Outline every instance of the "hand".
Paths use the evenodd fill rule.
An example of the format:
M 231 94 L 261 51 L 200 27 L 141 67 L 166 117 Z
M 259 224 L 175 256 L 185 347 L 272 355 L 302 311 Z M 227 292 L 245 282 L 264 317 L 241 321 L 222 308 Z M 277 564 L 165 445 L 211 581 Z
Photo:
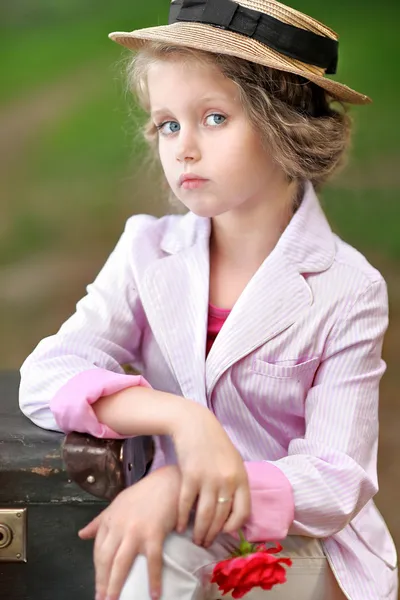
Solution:
M 159 598 L 161 593 L 162 559 L 162 549 L 165 538 L 176 526 L 180 483 L 181 479 L 179 469 L 176 465 L 159 468 L 137 483 L 121 492 L 106 509 L 78 533 L 82 539 L 95 538 L 94 551 L 94 561 L 96 577 L 96 600 L 117 600 L 134 561 L 139 553 L 146 556 L 148 563 L 150 594 L 152 598 Z
M 182 478 L 180 495 L 177 532 L 183 532 L 187 525 L 190 512 L 197 497 L 198 499 L 193 534 L 193 539 L 196 544 L 209 546 L 221 530 L 227 533 L 233 533 L 243 526 L 250 516 L 251 508 L 250 494 L 247 474 L 243 460 L 219 422 L 210 411 L 196 404 L 188 403 L 187 409 L 175 425 L 172 433 Z M 217 498 L 228 498 L 229 502 L 219 503 Z

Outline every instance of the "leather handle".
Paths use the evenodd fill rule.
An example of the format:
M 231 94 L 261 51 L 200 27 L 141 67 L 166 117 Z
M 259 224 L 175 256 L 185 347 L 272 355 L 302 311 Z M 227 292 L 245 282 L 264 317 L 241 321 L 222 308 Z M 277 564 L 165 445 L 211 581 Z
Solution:
M 99 439 L 87 434 L 72 432 L 65 436 L 62 446 L 62 453 L 68 477 L 80 486 L 85 491 L 99 498 L 111 501 L 126 487 L 138 481 L 148 473 L 154 456 L 154 443 L 151 436 L 139 436 L 122 440 Z
M 124 440 L 109 440 L 99 439 L 89 435 L 75 432 L 71 432 L 65 436 L 62 446 L 62 453 L 68 477 L 76 483 L 87 492 L 97 497 L 111 501 L 125 486 L 125 477 L 121 455 Z

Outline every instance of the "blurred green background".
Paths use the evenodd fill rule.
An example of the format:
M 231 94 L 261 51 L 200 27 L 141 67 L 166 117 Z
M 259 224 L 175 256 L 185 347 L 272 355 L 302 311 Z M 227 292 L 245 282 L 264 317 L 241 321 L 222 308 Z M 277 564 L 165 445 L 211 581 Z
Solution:
M 42 337 L 53 334 L 72 311 L 112 249 L 129 215 L 139 212 L 162 214 L 168 209 L 160 203 L 152 178 L 139 164 L 144 149 L 137 136 L 138 113 L 124 86 L 122 62 L 127 52 L 106 37 L 111 30 L 126 30 L 166 22 L 169 1 L 99 0 L 20 0 L 0 5 L 0 157 L 0 368 L 17 368 Z M 316 0 L 287 0 L 290 5 L 319 19 L 340 33 L 340 59 L 337 79 L 373 97 L 374 105 L 354 108 L 355 130 L 352 155 L 347 169 L 321 193 L 321 200 L 335 230 L 350 243 L 358 247 L 383 274 L 389 285 L 391 321 L 384 348 L 388 369 L 382 382 L 380 472 L 381 490 L 377 501 L 400 545 L 400 519 L 397 507 L 400 501 L 399 470 L 400 449 L 398 392 L 400 388 L 399 352 L 400 348 L 400 237 L 399 218 L 400 160 L 398 104 L 400 85 L 398 78 L 400 3 L 394 0 L 382 0 L 377 4 L 367 0 L 337 0 L 333 3 Z

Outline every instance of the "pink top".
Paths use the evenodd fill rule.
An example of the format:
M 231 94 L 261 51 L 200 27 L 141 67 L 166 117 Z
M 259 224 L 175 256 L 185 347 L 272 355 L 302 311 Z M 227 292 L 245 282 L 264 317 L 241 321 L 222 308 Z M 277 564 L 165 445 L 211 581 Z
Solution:
M 207 356 L 222 326 L 230 313 L 230 309 L 223 309 L 216 307 L 209 302 L 208 319 L 207 339 L 206 352 Z

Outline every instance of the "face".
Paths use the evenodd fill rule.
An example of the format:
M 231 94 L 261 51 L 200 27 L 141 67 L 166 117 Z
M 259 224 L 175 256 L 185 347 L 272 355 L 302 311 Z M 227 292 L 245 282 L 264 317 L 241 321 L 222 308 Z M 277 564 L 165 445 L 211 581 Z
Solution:
M 273 183 L 274 178 L 278 177 L 277 168 L 263 147 L 259 133 L 249 121 L 240 102 L 238 88 L 215 67 L 201 64 L 192 60 L 186 62 L 173 60 L 158 62 L 152 65 L 148 73 L 148 85 L 152 119 L 158 130 L 159 155 L 166 178 L 176 197 L 191 211 L 201 216 L 214 217 L 230 211 L 236 211 L 265 202 L 266 191 Z M 183 175 L 193 175 L 202 179 L 182 181 Z

